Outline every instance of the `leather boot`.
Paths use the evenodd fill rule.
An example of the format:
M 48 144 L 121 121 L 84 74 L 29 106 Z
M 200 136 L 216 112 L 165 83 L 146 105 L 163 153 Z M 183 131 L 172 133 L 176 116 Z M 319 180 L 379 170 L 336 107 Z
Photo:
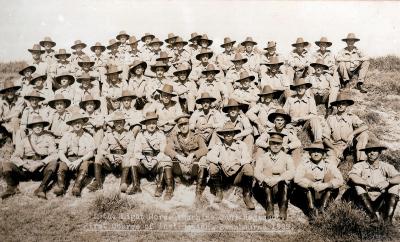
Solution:
M 322 214 L 326 209 L 328 207 L 329 201 L 331 197 L 331 191 L 328 190 L 328 192 L 327 190 L 323 196 L 321 203 L 320 210 Z
M 253 178 L 251 177 L 244 176 L 243 179 L 244 179 L 243 184 L 243 199 L 247 208 L 250 210 L 254 210 L 255 208 L 255 206 L 253 202 L 252 203 L 251 194 Z
M 65 183 L 66 171 L 59 169 L 57 173 L 57 185 L 53 192 L 56 196 L 62 196 L 65 192 Z
M 164 200 L 171 200 L 173 195 L 173 191 L 174 181 L 173 177 L 172 168 L 171 167 L 168 167 L 164 168 L 164 169 L 166 185 L 166 191 L 164 196 Z
M 286 220 L 287 218 L 288 200 L 288 186 L 285 184 L 281 184 L 281 195 L 280 200 L 278 204 L 279 208 L 279 219 Z
M 95 180 L 87 187 L 90 192 L 93 192 L 102 189 L 102 164 L 96 164 L 96 163 L 94 164 Z
M 120 189 L 121 193 L 125 193 L 127 191 L 128 185 L 128 177 L 130 168 L 129 167 L 125 167 L 123 168 L 122 169 L 121 180 Z
M 164 175 L 164 169 L 162 168 L 161 167 L 158 171 L 156 183 L 156 188 L 154 196 L 157 197 L 161 197 L 163 191 Z
M 81 171 L 81 168 L 78 172 L 78 173 L 77 177 L 73 186 L 72 193 L 74 196 L 78 197 L 82 196 L 81 195 L 82 184 L 86 176 L 86 171 L 82 169 Z
M 221 203 L 223 198 L 222 183 L 221 179 L 222 179 L 220 175 L 217 175 L 213 177 L 210 177 L 210 181 L 211 179 L 213 183 L 215 188 L 216 193 L 215 194 L 216 197 L 214 201 L 216 203 Z
M 362 93 L 367 93 L 367 91 L 365 88 L 364 90 L 363 83 L 359 82 L 357 84 L 357 89 Z
M 127 190 L 127 194 L 131 195 L 137 193 L 141 193 L 142 191 L 140 187 L 140 178 L 138 173 L 138 169 L 137 166 L 133 166 L 129 169 L 131 169 L 132 177 L 132 186 L 130 186 Z
M 44 172 L 44 176 L 42 181 L 39 187 L 34 191 L 34 195 L 38 197 L 43 199 L 47 199 L 46 195 L 46 191 L 47 187 L 50 182 L 53 175 L 53 172 L 49 170 L 45 169 Z
M 206 181 L 207 177 L 206 175 L 207 171 L 206 168 L 202 167 L 198 169 L 199 170 L 197 178 L 196 191 L 196 195 L 195 197 L 196 201 L 199 201 L 201 197 L 206 185 Z
M 1 197 L 3 200 L 16 194 L 19 193 L 18 186 L 18 181 L 15 179 L 14 178 L 12 172 L 4 172 L 3 174 L 3 178 L 6 182 L 7 183 L 7 187 L 5 191 L 1 194 Z
M 306 195 L 307 199 L 308 215 L 311 219 L 313 219 L 318 215 L 318 211 L 315 207 L 314 202 L 314 198 L 312 192 L 309 190 L 307 190 Z
M 360 195 L 360 199 L 364 207 L 368 214 L 373 220 L 378 221 L 381 219 L 379 213 L 377 213 L 373 207 L 372 202 L 368 194 L 369 193 L 365 193 Z
M 272 219 L 274 216 L 274 205 L 272 199 L 272 189 L 269 187 L 265 187 L 266 201 L 266 219 Z
M 388 204 L 387 209 L 385 220 L 386 223 L 390 225 L 392 225 L 393 221 L 393 217 L 399 200 L 399 196 L 394 194 L 389 194 Z

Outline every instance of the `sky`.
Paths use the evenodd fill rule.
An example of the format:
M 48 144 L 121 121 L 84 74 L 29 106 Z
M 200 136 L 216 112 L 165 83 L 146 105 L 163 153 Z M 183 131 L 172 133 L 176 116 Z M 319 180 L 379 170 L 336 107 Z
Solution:
M 117 0 L 0 0 L 0 29 L 3 36 L 0 40 L 0 61 L 28 60 L 31 56 L 27 50 L 48 35 L 57 42 L 56 48 L 69 48 L 77 38 L 92 46 L 97 40 L 106 45 L 121 29 L 140 38 L 145 32 L 151 32 L 164 41 L 169 31 L 188 39 L 191 32 L 207 33 L 210 39 L 214 40 L 213 48 L 219 52 L 223 38 L 228 36 L 239 42 L 250 36 L 258 42 L 259 48 L 264 48 L 270 39 L 278 42 L 278 51 L 284 54 L 289 52 L 297 37 L 301 37 L 312 43 L 324 36 L 333 42 L 332 51 L 336 52 L 345 46 L 341 40 L 350 32 L 354 32 L 361 40 L 357 45 L 370 56 L 398 55 L 400 51 L 400 16 L 400 2 L 364 1 L 219 1 L 206 0 L 200 1 L 161 1 L 151 0 L 145 1 Z

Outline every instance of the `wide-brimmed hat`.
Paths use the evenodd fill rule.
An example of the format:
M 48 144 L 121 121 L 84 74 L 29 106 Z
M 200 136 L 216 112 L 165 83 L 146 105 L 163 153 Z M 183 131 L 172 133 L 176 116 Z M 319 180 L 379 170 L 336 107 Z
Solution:
M 268 132 L 269 136 L 268 142 L 269 141 L 280 143 L 283 143 L 283 139 L 286 135 L 280 132 Z
M 118 74 L 122 73 L 122 70 L 119 69 L 118 66 L 114 65 L 109 65 L 107 68 L 107 72 L 104 74 L 107 75 Z
M 99 42 L 96 42 L 95 45 L 91 46 L 90 49 L 92 52 L 95 52 L 96 47 L 97 48 L 101 48 L 101 52 L 104 52 L 106 49 L 106 47 Z
M 347 105 L 352 105 L 354 104 L 354 100 L 351 98 L 349 94 L 345 93 L 341 92 L 343 93 L 339 93 L 336 100 L 332 102 L 331 101 L 331 106 L 336 106 L 340 104 L 341 103 L 347 103 Z
M 257 45 L 257 42 L 254 41 L 252 37 L 248 37 L 242 42 L 241 43 L 242 47 L 243 46 L 247 43 L 250 43 L 254 45 Z
M 161 61 L 155 61 L 157 62 L 153 65 L 151 65 L 150 69 L 152 72 L 156 72 L 157 67 L 163 67 L 166 73 L 169 70 L 170 66 Z
M 93 61 L 91 61 L 90 57 L 86 55 L 85 55 L 81 58 L 83 59 L 78 61 L 78 65 L 81 67 L 84 65 L 82 64 L 89 63 L 91 67 L 92 66 L 96 63 Z
M 356 37 L 357 36 L 353 33 L 349 33 L 346 38 L 343 38 L 342 41 L 352 40 L 356 41 L 360 41 L 360 39 Z
M 92 81 L 96 79 L 95 78 L 89 75 L 91 74 L 85 72 L 83 73 L 79 76 L 76 78 L 76 81 L 79 83 L 83 82 L 81 81 L 84 80 L 88 80 Z
M 309 44 L 309 42 L 305 41 L 302 37 L 298 37 L 300 38 L 297 38 L 295 43 L 292 44 L 293 47 L 295 47 L 301 44 L 305 45 L 303 46 L 308 46 Z
M 317 151 L 321 151 L 325 153 L 329 150 L 325 148 L 322 142 L 315 142 L 313 143 L 307 147 L 303 148 L 305 151 L 309 151 L 309 152 L 317 150 Z
M 360 151 L 364 151 L 366 152 L 374 150 L 382 151 L 387 149 L 387 147 L 383 145 L 375 139 L 370 139 L 372 140 L 369 140 L 365 148 L 361 149 L 360 150 Z
M 58 53 L 55 53 L 55 58 L 59 59 L 61 55 L 62 56 L 66 56 L 68 59 L 71 55 L 71 53 L 67 53 L 66 49 L 59 49 Z
M 56 46 L 56 42 L 54 42 L 50 37 L 46 37 L 41 41 L 38 43 L 43 47 L 44 47 L 46 43 L 50 43 L 51 44 L 51 48 L 52 47 Z
M 218 69 L 217 70 L 214 64 L 208 64 L 206 68 L 206 70 L 202 71 L 202 74 L 206 75 L 208 75 L 206 74 L 211 72 L 215 74 L 217 74 L 221 71 Z
M 28 52 L 35 53 L 40 52 L 42 55 L 45 51 L 46 50 L 42 50 L 41 46 L 38 44 L 34 44 L 32 48 L 27 50 L 30 51 Z
M 139 60 L 135 60 L 129 67 L 130 72 L 133 72 L 136 67 L 141 66 L 142 66 L 145 71 L 147 67 L 147 63 L 144 61 Z
M 280 65 L 279 66 L 284 64 L 283 61 L 279 60 L 280 59 L 276 56 L 272 56 L 268 62 L 264 63 L 261 63 L 268 66 L 276 65 Z
M 147 37 L 151 37 L 152 39 L 156 37 L 152 34 L 150 33 L 145 33 L 143 37 L 141 37 L 141 41 L 144 42 L 145 42 L 145 38 Z
M 179 125 L 180 124 L 189 123 L 190 115 L 186 114 L 181 114 L 183 115 L 180 115 L 176 118 L 175 118 L 174 122 L 175 120 L 175 123 Z
M 51 108 L 55 109 L 55 102 L 58 101 L 63 101 L 65 104 L 66 108 L 70 106 L 71 104 L 71 100 L 67 98 L 66 98 L 61 94 L 56 94 L 53 99 L 48 102 L 48 104 Z
M 154 112 L 147 112 L 145 115 L 144 119 L 141 122 L 140 120 L 140 124 L 145 124 L 147 121 L 152 120 L 158 120 L 158 115 Z
M 199 40 L 197 39 L 201 38 L 201 35 L 195 32 L 194 32 L 190 34 L 192 35 L 191 36 L 189 40 L 191 42 L 193 42 L 195 40 Z
M 268 41 L 266 49 L 265 47 L 264 50 L 267 50 L 271 48 L 276 47 L 276 45 L 277 45 L 275 41 Z
M 321 43 L 326 43 L 329 48 L 332 44 L 332 42 L 328 41 L 328 38 L 326 37 L 320 37 L 322 38 L 318 41 L 315 41 L 315 43 L 318 47 Z
M 121 45 L 121 43 L 115 39 L 111 39 L 110 41 L 109 39 L 109 43 L 107 47 L 106 47 L 109 51 L 113 46 L 117 46 Z
M 113 112 L 113 113 L 109 119 L 110 122 L 118 121 L 123 120 L 125 121 L 126 119 L 125 114 L 120 111 L 117 111 Z
M 294 83 L 293 85 L 290 85 L 290 89 L 293 90 L 297 89 L 295 88 L 299 86 L 303 86 L 303 85 L 307 87 L 305 88 L 309 88 L 312 87 L 312 84 L 308 82 L 306 82 L 304 78 L 298 78 L 300 79 L 296 79 L 295 78 Z
M 23 76 L 25 71 L 29 69 L 30 69 L 32 74 L 36 71 L 36 67 L 31 65 L 24 64 L 23 68 L 19 71 L 19 74 Z
M 233 40 L 232 41 L 230 37 L 225 37 L 224 40 L 223 44 L 219 45 L 223 48 L 228 44 L 232 44 L 233 45 L 237 42 Z
M 309 65 L 312 67 L 315 67 L 319 66 L 323 68 L 325 70 L 329 69 L 329 67 L 325 64 L 323 59 L 319 58 L 317 60 Z
M 119 101 L 121 101 L 123 98 L 128 97 L 132 99 L 135 99 L 137 97 L 132 91 L 128 90 L 123 90 L 121 96 L 116 99 Z
M 201 49 L 200 53 L 197 54 L 196 57 L 197 60 L 200 60 L 202 56 L 207 55 L 209 59 L 213 56 L 213 52 L 211 50 L 205 49 Z
M 72 85 L 75 81 L 75 79 L 73 75 L 68 72 L 63 72 L 61 73 L 55 77 L 55 80 L 59 85 L 62 78 L 63 77 L 67 77 L 69 81 L 69 84 L 67 85 Z
M 27 128 L 31 128 L 36 124 L 43 124 L 43 127 L 45 127 L 49 125 L 49 122 L 48 122 L 44 120 L 43 119 L 40 115 L 36 115 L 28 122 L 27 127 Z
M 240 79 L 235 80 L 235 82 L 239 82 L 245 79 L 251 79 L 249 80 L 253 81 L 255 80 L 255 76 L 253 75 L 248 75 L 250 74 L 246 71 L 242 71 L 241 73 L 240 71 L 239 78 Z
M 8 91 L 9 90 L 17 91 L 18 90 L 22 87 L 18 85 L 15 85 L 14 81 L 10 80 L 5 80 L 2 89 L 0 89 L 0 94 L 2 94 Z
M 173 72 L 174 77 L 175 76 L 177 76 L 181 73 L 186 73 L 187 77 L 190 73 L 191 71 L 191 69 L 190 65 L 189 65 L 185 63 L 181 63 L 177 68 L 177 70 Z
M 86 123 L 87 123 L 89 119 L 89 117 L 87 117 L 81 114 L 80 112 L 76 111 L 77 112 L 73 112 L 69 119 L 66 122 L 67 125 L 73 125 L 71 124 L 78 120 L 83 120 L 85 124 Z
M 164 41 L 169 44 L 170 44 L 171 41 L 175 39 L 175 40 L 179 37 L 173 33 L 169 33 L 167 36 L 167 37 Z
M 156 62 L 157 61 L 168 59 L 171 59 L 172 57 L 173 56 L 169 56 L 167 52 L 163 51 L 161 51 L 159 55 L 160 56 L 156 58 Z
M 223 106 L 222 110 L 223 112 L 227 112 L 229 108 L 234 107 L 238 107 L 243 110 L 249 107 L 248 106 L 247 104 L 240 103 L 234 99 L 233 98 L 229 98 L 227 104 Z
M 95 109 L 96 111 L 99 107 L 100 109 L 100 104 L 101 104 L 100 100 L 94 98 L 92 95 L 88 94 L 89 95 L 84 96 L 83 100 L 79 102 L 79 104 L 80 108 L 84 110 L 85 108 L 86 103 L 92 101 L 95 103 Z
M 236 134 L 237 134 L 241 132 L 240 129 L 235 127 L 234 123 L 230 122 L 232 121 L 226 121 L 221 130 L 216 131 L 218 134 L 223 135 L 224 133 L 233 132 Z
M 120 31 L 118 35 L 116 37 L 117 40 L 121 40 L 119 39 L 124 36 L 128 39 L 129 39 L 130 35 L 125 32 L 127 31 Z
M 236 53 L 234 57 L 231 61 L 234 63 L 237 62 L 241 62 L 245 63 L 249 60 L 247 58 L 243 57 L 244 56 L 240 53 Z
M 156 90 L 160 93 L 164 93 L 168 94 L 172 96 L 176 96 L 177 95 L 174 91 L 173 86 L 168 84 L 164 84 L 162 88 L 163 89 L 158 89 Z
M 200 97 L 196 99 L 196 103 L 199 104 L 200 104 L 202 100 L 210 100 L 211 103 L 217 100 L 215 99 L 217 98 L 210 96 L 211 95 L 207 92 L 202 92 L 204 93 L 201 93 Z
M 79 46 L 82 46 L 82 48 L 86 48 L 87 45 L 83 42 L 81 40 L 77 40 L 75 41 L 74 42 L 74 43 L 71 47 L 71 49 L 75 49 Z
M 286 124 L 290 123 L 291 121 L 291 116 L 288 114 L 282 109 L 278 109 L 274 112 L 269 114 L 268 117 L 268 119 L 271 123 L 275 123 L 274 122 L 276 118 L 276 117 L 280 116 L 284 118 L 286 122 Z
M 157 38 L 153 38 L 149 44 L 150 46 L 157 43 L 161 45 L 159 46 L 161 46 L 165 43 L 163 42 Z
M 25 94 L 24 99 L 29 100 L 33 98 L 36 98 L 41 100 L 42 101 L 46 99 L 42 96 L 40 96 L 40 94 L 35 90 L 32 91 L 26 95 Z
M 205 40 L 209 43 L 206 45 L 211 46 L 213 42 L 213 40 L 209 39 L 207 35 L 208 34 L 204 34 L 199 38 L 199 42 L 201 40 Z
M 140 40 L 137 39 L 136 36 L 130 36 L 130 37 L 128 41 L 129 46 L 130 45 L 138 43 Z
M 276 89 L 278 90 L 271 89 L 273 88 L 269 85 L 265 85 L 262 89 L 260 93 L 256 95 L 261 96 L 263 96 L 272 94 L 276 94 L 280 93 L 279 94 L 283 93 L 283 90 L 280 90 Z
M 29 82 L 30 85 L 35 85 L 35 82 L 39 79 L 44 79 L 44 82 L 47 78 L 47 75 L 46 74 L 42 74 L 34 73 L 32 76 L 31 80 Z
M 184 46 L 188 44 L 188 42 L 183 40 L 181 37 L 177 37 L 174 43 L 173 42 L 173 46 L 177 45 L 178 43 L 182 43 L 183 45 Z

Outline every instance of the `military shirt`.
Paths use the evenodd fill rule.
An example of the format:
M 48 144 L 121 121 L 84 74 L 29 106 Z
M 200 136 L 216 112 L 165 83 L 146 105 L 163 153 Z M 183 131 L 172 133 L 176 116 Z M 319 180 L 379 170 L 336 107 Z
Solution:
M 341 173 L 336 166 L 332 164 L 325 160 L 321 160 L 317 165 L 308 158 L 301 163 L 297 168 L 294 179 L 295 183 L 304 188 L 308 188 L 311 185 L 316 182 L 320 183 L 325 182 L 330 182 L 334 188 L 339 188 L 344 182 L 343 178 Z
M 294 178 L 295 171 L 295 167 L 291 156 L 280 150 L 279 153 L 275 154 L 270 151 L 268 151 L 257 158 L 254 173 L 255 178 L 260 182 L 264 182 L 265 180 L 274 176 L 281 176 L 287 183 Z
M 85 132 L 80 136 L 75 132 L 74 131 L 70 131 L 70 132 L 65 133 L 62 137 L 59 143 L 59 151 L 64 153 L 67 157 L 70 156 L 84 156 L 88 154 L 90 152 L 94 152 L 96 148 L 94 139 L 93 138 L 89 133 Z
M 332 138 L 334 142 L 338 142 L 342 141 L 346 142 L 348 136 L 356 129 L 366 124 L 358 117 L 358 116 L 351 113 L 345 113 L 341 115 L 330 115 L 327 119 L 327 123 L 324 136 L 327 138 Z

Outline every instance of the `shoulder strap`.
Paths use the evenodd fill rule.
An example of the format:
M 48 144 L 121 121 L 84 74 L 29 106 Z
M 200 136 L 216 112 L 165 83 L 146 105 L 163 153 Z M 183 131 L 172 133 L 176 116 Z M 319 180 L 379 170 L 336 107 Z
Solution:
M 124 148 L 118 139 L 113 135 L 112 135 L 114 139 L 115 140 L 122 150 L 126 150 L 126 148 Z

